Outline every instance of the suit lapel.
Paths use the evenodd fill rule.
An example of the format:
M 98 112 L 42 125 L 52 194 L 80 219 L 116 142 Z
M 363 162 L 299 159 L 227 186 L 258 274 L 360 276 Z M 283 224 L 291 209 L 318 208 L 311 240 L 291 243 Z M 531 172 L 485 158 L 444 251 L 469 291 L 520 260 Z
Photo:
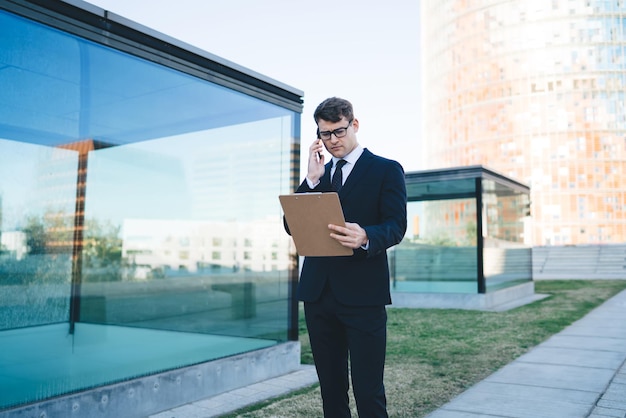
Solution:
M 364 179 L 368 170 L 369 166 L 372 164 L 374 155 L 366 148 L 363 151 L 363 152 L 359 158 L 356 162 L 351 172 L 340 191 L 340 195 L 344 196 L 350 193 L 356 184 Z

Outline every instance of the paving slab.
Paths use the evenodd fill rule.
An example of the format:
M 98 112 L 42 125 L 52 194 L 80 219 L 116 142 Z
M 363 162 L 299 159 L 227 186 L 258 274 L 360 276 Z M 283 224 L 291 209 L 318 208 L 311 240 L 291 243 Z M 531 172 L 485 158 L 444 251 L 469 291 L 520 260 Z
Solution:
M 511 384 L 492 383 L 483 381 L 459 396 L 453 404 L 444 407 L 429 416 L 439 418 L 447 417 L 450 412 L 464 412 L 495 417 L 537 418 L 542 417 L 567 417 L 584 416 L 589 410 L 596 398 L 595 394 L 589 392 L 574 390 L 568 390 Z
M 623 411 L 622 411 L 606 408 L 598 407 L 587 417 L 590 418 L 624 418 Z
M 450 412 L 454 412 L 453 417 L 457 412 L 471 413 L 480 416 L 525 418 L 576 417 L 584 417 L 589 411 L 591 405 L 596 397 L 585 394 L 587 402 L 583 402 L 580 391 L 569 391 L 565 397 L 562 392 L 552 393 L 553 397 L 543 396 L 532 398 L 530 393 L 539 394 L 540 388 L 529 389 L 523 386 L 505 385 L 510 387 L 504 393 L 498 389 L 494 392 L 487 392 L 480 390 L 472 390 L 462 395 L 455 403 L 440 409 L 428 417 L 433 418 L 444 418 L 449 416 Z M 518 389 L 514 394 L 510 394 L 511 390 Z M 566 396 L 570 400 L 563 400 Z
M 619 368 L 626 358 L 626 353 L 614 352 L 604 352 L 598 355 L 596 351 L 577 348 L 562 347 L 556 346 L 540 346 L 518 358 L 518 362 L 578 366 L 582 367 L 601 368 L 608 369 L 614 371 Z
M 598 394 L 602 393 L 611 379 L 615 375 L 615 370 L 573 366 L 546 364 L 533 364 L 516 361 L 484 379 L 491 382 L 527 385 L 548 388 L 587 391 L 594 392 Z
M 551 337 L 541 345 L 545 347 L 567 347 L 590 350 L 603 351 L 623 352 L 626 347 L 626 334 L 624 338 L 606 338 L 595 336 L 594 337 L 563 334 L 559 334 Z

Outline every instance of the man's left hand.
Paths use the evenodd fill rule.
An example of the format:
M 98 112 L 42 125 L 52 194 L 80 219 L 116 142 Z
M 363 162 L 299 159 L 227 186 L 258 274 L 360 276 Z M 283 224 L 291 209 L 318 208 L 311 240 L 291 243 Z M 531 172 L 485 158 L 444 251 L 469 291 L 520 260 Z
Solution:
M 359 224 L 346 222 L 346 226 L 344 227 L 338 225 L 330 224 L 327 226 L 331 231 L 330 236 L 336 240 L 342 245 L 348 248 L 357 249 L 367 244 L 368 240 L 367 233 Z

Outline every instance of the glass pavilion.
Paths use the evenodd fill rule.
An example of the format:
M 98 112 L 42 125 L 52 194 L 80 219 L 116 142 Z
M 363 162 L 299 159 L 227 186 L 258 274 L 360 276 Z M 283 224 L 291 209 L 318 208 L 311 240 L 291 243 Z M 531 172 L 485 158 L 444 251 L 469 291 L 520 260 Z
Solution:
M 397 294 L 409 293 L 484 294 L 532 282 L 532 259 L 529 232 L 529 187 L 482 166 L 468 167 L 410 172 L 405 174 L 408 199 L 408 222 L 407 235 L 403 241 L 391 251 L 392 267 L 392 291 Z
M 85 408 L 79 395 L 63 405 L 62 397 L 118 383 L 94 402 L 116 417 L 115 407 L 145 415 L 256 380 L 284 373 L 299 365 L 297 302 L 292 302 L 291 289 L 297 277 L 297 259 L 289 236 L 284 233 L 278 195 L 294 191 L 299 173 L 299 139 L 302 92 L 85 3 L 57 1 L 22 1 L 0 2 L 0 412 L 56 399 L 56 410 Z M 224 358 L 237 359 L 210 369 L 189 368 Z M 152 379 L 148 385 L 134 379 L 174 370 L 179 372 Z M 262 353 L 262 361 L 245 362 L 238 354 Z

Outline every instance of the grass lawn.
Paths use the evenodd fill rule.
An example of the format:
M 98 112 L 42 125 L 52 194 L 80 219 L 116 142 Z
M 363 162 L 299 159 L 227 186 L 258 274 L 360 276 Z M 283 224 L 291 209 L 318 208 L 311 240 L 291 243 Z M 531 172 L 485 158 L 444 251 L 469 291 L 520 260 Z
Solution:
M 422 417 L 564 328 L 582 317 L 594 308 L 626 288 L 626 280 L 559 280 L 561 281 L 535 281 L 535 293 L 550 294 L 548 298 L 505 312 L 488 312 L 445 309 L 388 309 L 388 339 L 385 383 L 390 417 Z M 280 398 L 270 400 L 238 411 L 224 417 L 266 417 L 279 418 L 322 417 L 319 386 L 315 385 Z M 300 339 L 302 346 L 302 363 L 313 364 L 306 328 L 301 313 L 300 324 Z M 352 416 L 357 417 L 354 401 L 351 396 Z

